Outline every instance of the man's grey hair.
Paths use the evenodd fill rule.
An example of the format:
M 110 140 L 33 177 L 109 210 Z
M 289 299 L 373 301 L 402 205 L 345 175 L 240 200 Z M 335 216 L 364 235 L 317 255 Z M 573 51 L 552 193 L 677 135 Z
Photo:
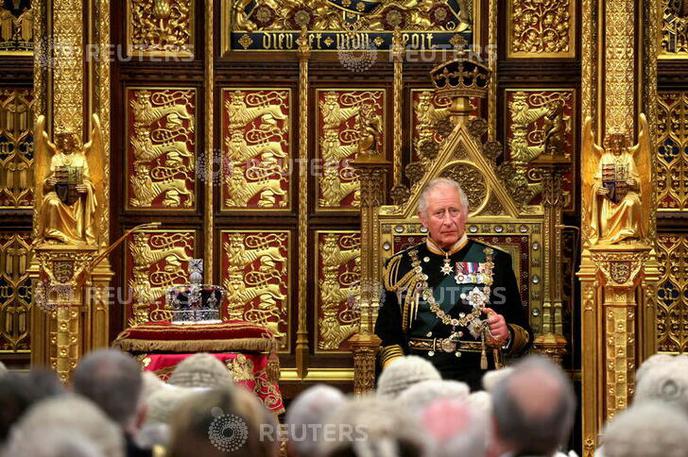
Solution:
M 649 401 L 659 401 L 673 405 L 681 409 L 688 415 L 688 358 L 681 356 L 678 356 L 665 359 L 659 363 L 652 363 L 649 367 L 644 369 L 638 379 L 634 401 L 638 403 Z M 646 366 L 644 363 L 641 368 Z
M 488 438 L 487 433 L 489 426 L 486 413 L 477 408 L 473 407 L 464 400 L 443 398 L 436 401 L 423 411 L 422 422 L 431 437 L 432 446 L 429 453 L 429 457 L 455 457 L 459 456 L 476 457 L 482 457 L 486 454 Z
M 541 455 L 551 455 L 567 440 L 573 424 L 576 402 L 571 382 L 561 368 L 544 357 L 531 356 L 515 366 L 513 372 L 495 385 L 492 392 L 493 412 L 496 438 L 510 448 L 512 452 Z
M 683 457 L 688 456 L 688 417 L 674 407 L 660 403 L 650 402 L 633 406 L 617 415 L 606 427 L 601 440 L 604 457 Z
M 428 380 L 420 382 L 411 386 L 402 392 L 399 396 L 399 401 L 407 410 L 410 414 L 420 414 L 435 401 L 442 399 L 465 400 L 470 393 L 470 389 L 467 384 L 457 381 L 440 379 L 442 380 Z
M 417 419 L 410 415 L 397 403 L 392 400 L 369 396 L 353 399 L 339 409 L 325 421 L 332 425 L 337 434 L 337 439 L 323 439 L 320 454 L 323 457 L 420 457 L 425 454 L 426 446 L 426 437 Z
M 74 388 L 75 392 L 91 400 L 107 414 L 110 418 L 121 426 L 126 427 L 135 416 L 137 412 L 143 384 L 140 366 L 131 356 L 114 349 L 101 349 L 90 353 L 79 363 L 74 373 Z
M 338 408 L 345 404 L 347 400 L 343 393 L 337 389 L 320 383 L 304 391 L 291 403 L 285 417 L 285 423 L 287 424 L 288 442 L 292 449 L 298 457 L 313 457 L 317 455 L 320 436 L 317 432 L 322 430 L 326 418 Z
M 448 187 L 456 189 L 459 195 L 460 201 L 464 215 L 467 216 L 469 208 L 469 203 L 467 197 L 458 182 L 457 182 L 452 179 L 443 177 L 439 177 L 432 180 L 425 186 L 419 198 L 418 207 L 418 213 L 426 215 L 427 211 L 428 203 L 427 201 L 429 194 L 439 187 Z
M 58 425 L 56 428 L 41 431 L 40 438 L 34 439 L 27 437 L 27 439 L 13 439 L 3 455 L 7 457 L 100 457 L 103 455 L 96 444 L 87 438 L 81 433 Z
M 124 437 L 118 425 L 113 422 L 96 406 L 88 400 L 77 395 L 63 395 L 39 402 L 26 413 L 11 433 L 7 449 L 16 449 L 18 453 L 10 455 L 22 456 L 37 455 L 30 452 L 23 452 L 24 446 L 36 442 L 45 441 L 45 432 L 56 429 L 64 429 L 70 434 L 78 433 L 95 446 L 99 456 L 110 457 L 124 457 Z

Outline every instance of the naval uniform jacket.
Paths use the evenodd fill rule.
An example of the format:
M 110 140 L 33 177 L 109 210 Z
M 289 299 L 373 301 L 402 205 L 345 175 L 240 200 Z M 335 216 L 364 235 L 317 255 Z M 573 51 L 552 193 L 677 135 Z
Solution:
M 522 305 L 510 255 L 503 251 L 480 242 L 468 239 L 464 236 L 448 252 L 449 263 L 452 269 L 448 275 L 441 271 L 445 261 L 445 253 L 429 240 L 397 253 L 386 263 L 383 275 L 384 291 L 374 332 L 382 339 L 381 362 L 383 366 L 395 359 L 408 354 L 421 356 L 432 362 L 445 379 L 453 379 L 466 382 L 474 389 L 480 388 L 480 380 L 485 371 L 481 369 L 481 338 L 471 333 L 467 326 L 457 328 L 460 339 L 455 349 L 443 347 L 440 343 L 452 334 L 452 327 L 441 320 L 422 296 L 413 292 L 426 281 L 436 302 L 449 317 L 456 318 L 470 314 L 474 308 L 469 302 L 469 293 L 477 288 L 484 292 L 486 275 L 475 274 L 491 255 L 493 266 L 490 294 L 485 306 L 504 316 L 510 333 L 509 343 L 503 348 L 486 347 L 488 369 L 495 369 L 496 359 L 503 355 L 512 356 L 521 354 L 531 342 L 532 334 L 528 321 L 527 309 Z M 479 318 L 485 319 L 487 315 L 483 314 Z M 457 271 L 465 274 L 458 276 Z

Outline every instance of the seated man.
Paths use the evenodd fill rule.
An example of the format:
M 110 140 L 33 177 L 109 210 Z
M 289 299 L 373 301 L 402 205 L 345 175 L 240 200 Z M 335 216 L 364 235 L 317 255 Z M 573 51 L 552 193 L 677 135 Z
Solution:
M 383 276 L 385 291 L 374 332 L 382 339 L 381 357 L 383 366 L 406 354 L 418 355 L 431 361 L 445 378 L 467 382 L 473 389 L 479 388 L 483 372 L 499 364 L 499 354 L 502 349 L 510 355 L 521 353 L 532 340 L 526 309 L 522 305 L 509 254 L 466 237 L 465 224 L 468 213 L 468 201 L 457 182 L 446 178 L 439 178 L 430 182 L 420 197 L 418 213 L 421 222 L 428 230 L 428 237 L 426 241 L 396 254 L 387 263 Z

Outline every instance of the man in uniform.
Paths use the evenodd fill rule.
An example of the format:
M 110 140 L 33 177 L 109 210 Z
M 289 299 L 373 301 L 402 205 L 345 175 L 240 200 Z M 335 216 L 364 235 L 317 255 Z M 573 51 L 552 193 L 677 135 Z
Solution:
M 437 178 L 427 185 L 419 200 L 418 214 L 421 222 L 429 232 L 426 241 L 394 255 L 387 264 L 383 276 L 385 291 L 374 332 L 382 339 L 381 360 L 383 367 L 406 354 L 418 355 L 431 361 L 446 379 L 454 379 L 466 382 L 474 389 L 479 388 L 484 371 L 501 366 L 501 355 L 517 355 L 524 351 L 532 340 L 526 308 L 522 306 L 510 255 L 498 249 L 467 238 L 465 232 L 465 224 L 468 213 L 468 201 L 457 182 L 446 178 Z

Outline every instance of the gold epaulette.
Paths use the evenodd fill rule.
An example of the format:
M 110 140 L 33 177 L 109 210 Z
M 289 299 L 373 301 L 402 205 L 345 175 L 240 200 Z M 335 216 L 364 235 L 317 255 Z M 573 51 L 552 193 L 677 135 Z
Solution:
M 496 251 L 502 252 L 502 253 L 506 254 L 511 255 L 511 253 L 504 249 L 498 246 L 490 245 L 492 244 L 485 243 L 481 241 L 476 241 L 476 242 L 484 245 Z
M 396 359 L 404 357 L 404 353 L 400 345 L 389 345 L 391 346 L 386 346 L 381 349 L 380 357 L 383 368 L 387 366 Z

